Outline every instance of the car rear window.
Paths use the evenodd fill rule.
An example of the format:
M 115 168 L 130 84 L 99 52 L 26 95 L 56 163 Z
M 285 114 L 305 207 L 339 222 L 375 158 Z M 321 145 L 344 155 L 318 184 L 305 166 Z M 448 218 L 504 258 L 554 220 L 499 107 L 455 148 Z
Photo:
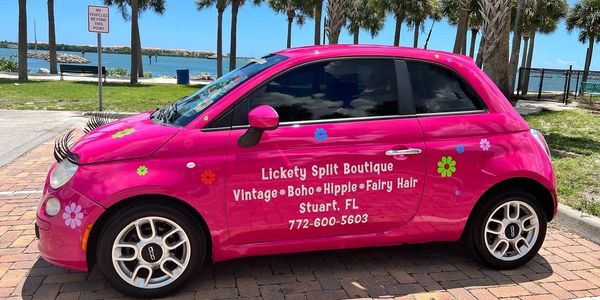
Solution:
M 484 106 L 475 94 L 473 90 L 459 77 L 455 73 L 448 69 L 438 65 L 430 63 L 415 61 L 407 61 L 408 70 L 409 70 L 413 94 L 417 114 L 470 111 L 483 110 Z

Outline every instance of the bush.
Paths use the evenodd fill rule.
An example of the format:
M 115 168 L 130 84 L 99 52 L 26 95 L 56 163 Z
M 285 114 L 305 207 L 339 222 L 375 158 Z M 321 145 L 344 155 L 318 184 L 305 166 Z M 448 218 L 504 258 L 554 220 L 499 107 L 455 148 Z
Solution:
M 111 68 L 107 70 L 107 75 L 110 76 L 115 76 L 128 77 L 129 75 L 129 73 L 127 69 L 120 67 L 116 67 L 118 68 Z
M 12 56 L 9 58 L 0 57 L 0 71 L 3 72 L 18 72 L 18 63 Z
M 144 73 L 144 78 L 152 78 L 153 76 L 154 75 L 150 72 L 144 72 L 143 75 Z

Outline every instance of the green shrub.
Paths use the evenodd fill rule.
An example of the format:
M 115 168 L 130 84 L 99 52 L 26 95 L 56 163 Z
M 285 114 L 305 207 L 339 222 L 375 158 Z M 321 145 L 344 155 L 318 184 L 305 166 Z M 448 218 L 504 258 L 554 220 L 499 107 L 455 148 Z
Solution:
M 18 63 L 12 56 L 8 58 L 0 57 L 0 71 L 3 72 L 18 72 Z
M 144 78 L 152 78 L 153 76 L 154 75 L 150 72 L 144 72 L 143 75 L 144 73 Z
M 111 68 L 107 70 L 107 75 L 110 76 L 118 76 L 125 77 L 129 76 L 129 73 L 127 69 L 120 67 L 116 67 L 118 68 Z

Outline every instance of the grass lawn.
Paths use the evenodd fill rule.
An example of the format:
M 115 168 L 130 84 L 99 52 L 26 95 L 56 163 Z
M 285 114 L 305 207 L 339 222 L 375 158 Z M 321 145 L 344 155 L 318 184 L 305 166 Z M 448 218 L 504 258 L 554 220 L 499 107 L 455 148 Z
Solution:
M 579 210 L 585 211 L 596 216 L 600 216 L 600 114 L 576 110 L 577 111 L 545 112 L 524 117 L 532 128 L 540 130 L 544 135 L 552 151 L 552 159 L 557 178 L 559 198 L 561 202 Z
M 58 110 L 93 111 L 98 110 L 97 82 L 49 81 L 38 81 L 18 82 L 14 80 L 0 79 L 0 109 L 27 109 L 38 110 L 43 109 Z M 113 83 L 109 82 L 103 87 L 103 105 L 105 110 L 138 112 L 155 108 L 174 101 L 184 96 L 189 95 L 198 90 L 202 86 L 187 86 L 171 84 L 147 84 L 131 85 L 127 83 Z

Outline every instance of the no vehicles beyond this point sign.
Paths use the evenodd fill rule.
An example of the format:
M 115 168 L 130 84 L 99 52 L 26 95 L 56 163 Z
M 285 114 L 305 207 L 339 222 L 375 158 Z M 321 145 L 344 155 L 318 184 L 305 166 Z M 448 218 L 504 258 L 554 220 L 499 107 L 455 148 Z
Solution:
M 88 32 L 105 33 L 109 33 L 109 8 L 101 6 L 94 6 L 88 5 Z

